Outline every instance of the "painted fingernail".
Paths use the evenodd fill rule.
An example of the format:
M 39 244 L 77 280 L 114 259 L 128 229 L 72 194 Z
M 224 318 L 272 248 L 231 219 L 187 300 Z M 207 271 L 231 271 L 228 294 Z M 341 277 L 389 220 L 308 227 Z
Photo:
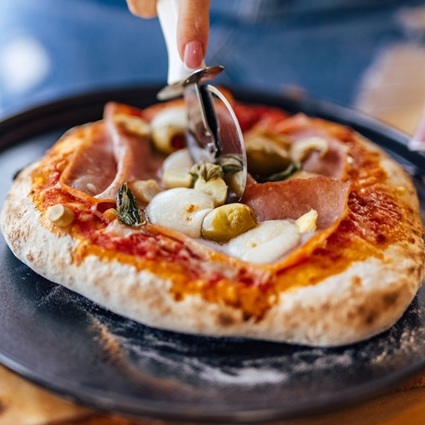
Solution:
M 187 67 L 194 69 L 200 67 L 201 64 L 204 57 L 204 53 L 202 44 L 199 40 L 195 40 L 187 43 L 185 47 L 184 54 L 184 62 Z

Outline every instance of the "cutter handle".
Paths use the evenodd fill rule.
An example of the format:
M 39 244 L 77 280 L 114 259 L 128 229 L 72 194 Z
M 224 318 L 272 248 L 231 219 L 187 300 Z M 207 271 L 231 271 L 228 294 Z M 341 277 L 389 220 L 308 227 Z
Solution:
M 194 70 L 187 67 L 181 59 L 177 47 L 177 26 L 178 16 L 179 0 L 157 0 L 157 12 L 161 27 L 166 43 L 168 55 L 168 84 L 172 84 L 187 78 Z M 200 68 L 205 67 L 205 63 L 202 63 Z

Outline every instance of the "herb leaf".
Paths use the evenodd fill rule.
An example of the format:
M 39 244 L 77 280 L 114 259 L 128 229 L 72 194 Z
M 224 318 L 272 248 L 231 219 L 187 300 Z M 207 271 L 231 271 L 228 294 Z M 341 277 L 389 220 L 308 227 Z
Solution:
M 208 181 L 217 178 L 223 178 L 223 171 L 220 165 L 215 164 L 203 161 L 196 164 L 191 168 L 190 173 L 196 181 L 199 177 L 200 178 L 207 182 Z
M 243 164 L 242 160 L 240 156 L 236 154 L 227 154 L 220 157 L 218 162 L 219 164 L 222 168 L 224 174 L 235 174 L 243 170 Z
M 135 198 L 132 192 L 128 187 L 125 181 L 122 186 L 118 190 L 116 198 L 117 210 L 117 217 L 119 221 L 123 224 L 130 226 L 141 226 L 144 222 L 139 213 L 137 203 Z
M 285 180 L 294 174 L 298 171 L 301 170 L 301 165 L 297 163 L 292 163 L 288 165 L 288 167 L 281 171 L 277 173 L 272 174 L 268 176 L 254 176 L 254 177 L 257 181 L 261 183 L 266 182 L 272 182 Z

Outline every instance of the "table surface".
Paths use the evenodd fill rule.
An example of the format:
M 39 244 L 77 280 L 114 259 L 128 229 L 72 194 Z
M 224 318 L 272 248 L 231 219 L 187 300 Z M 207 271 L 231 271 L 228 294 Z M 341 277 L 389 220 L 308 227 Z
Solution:
M 425 104 L 425 48 L 411 45 L 396 45 L 384 51 L 371 67 L 360 88 L 355 107 L 408 133 L 413 133 Z M 133 421 L 122 417 L 106 415 L 74 404 L 28 382 L 0 365 L 0 425 L 131 425 L 152 423 L 148 420 L 142 421 Z M 357 406 L 306 419 L 284 422 L 293 425 L 356 425 L 360 423 L 364 425 L 423 425 L 425 416 L 425 373 L 401 386 L 390 390 L 388 394 Z

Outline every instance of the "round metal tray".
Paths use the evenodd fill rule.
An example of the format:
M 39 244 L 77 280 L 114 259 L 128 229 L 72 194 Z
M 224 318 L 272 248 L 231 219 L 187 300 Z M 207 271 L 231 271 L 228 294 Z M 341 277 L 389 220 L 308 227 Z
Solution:
M 425 292 L 421 290 L 400 321 L 388 331 L 365 342 L 339 348 L 317 348 L 231 338 L 214 338 L 186 335 L 153 329 L 116 315 L 79 296 L 39 276 L 15 258 L 1 238 L 0 243 L 0 324 L 0 362 L 23 376 L 67 397 L 98 408 L 130 415 L 183 421 L 222 422 L 257 422 L 304 416 L 331 410 L 368 399 L 387 390 L 425 368 Z M 34 108 L 0 122 L 0 168 L 3 174 L 0 184 L 0 198 L 4 198 L 15 172 L 44 153 L 67 128 L 101 118 L 104 103 L 114 100 L 142 107 L 156 102 L 157 87 L 139 87 L 87 94 Z M 421 177 L 425 167 L 424 157 L 405 148 L 406 136 L 364 116 L 338 106 L 308 99 L 294 99 L 286 96 L 234 89 L 235 97 L 246 102 L 279 106 L 291 112 L 300 111 L 349 125 L 384 148 L 399 161 L 412 176 L 425 210 L 425 187 Z

